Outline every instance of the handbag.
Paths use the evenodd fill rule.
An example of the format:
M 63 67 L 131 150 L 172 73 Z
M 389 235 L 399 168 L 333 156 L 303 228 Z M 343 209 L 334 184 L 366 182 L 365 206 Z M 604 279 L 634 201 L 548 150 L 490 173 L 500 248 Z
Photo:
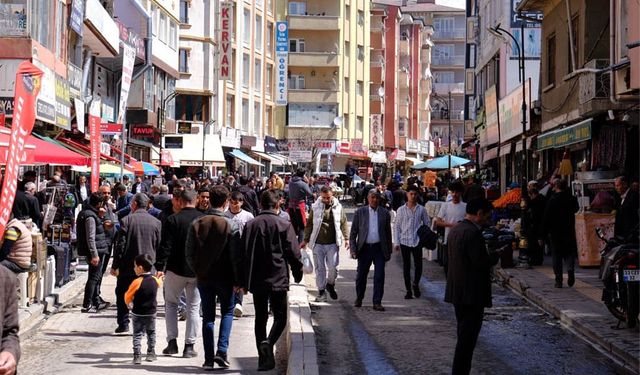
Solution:
M 309 253 L 309 250 L 310 249 L 306 248 L 301 250 L 302 259 L 303 267 L 302 269 L 304 274 L 311 274 L 314 272 L 314 268 L 313 263 L 311 257 Z
M 418 228 L 417 232 L 419 239 L 419 246 L 432 250 L 436 249 L 438 238 L 438 234 L 433 231 L 428 226 L 423 224 Z

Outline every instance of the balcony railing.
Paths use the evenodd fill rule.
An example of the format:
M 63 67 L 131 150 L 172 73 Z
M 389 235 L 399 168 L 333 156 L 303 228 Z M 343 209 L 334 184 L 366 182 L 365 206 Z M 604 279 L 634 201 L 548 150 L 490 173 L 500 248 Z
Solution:
M 291 30 L 339 30 L 339 16 L 333 16 L 318 14 L 309 14 L 305 15 L 288 15 L 289 26 Z
M 466 35 L 466 32 L 464 28 L 453 28 L 455 29 L 438 30 L 437 29 L 433 35 L 432 39 L 436 40 L 441 39 L 439 40 L 464 39 Z
M 432 65 L 447 66 L 464 66 L 465 60 L 465 56 L 463 55 L 457 55 L 453 56 L 432 56 Z
M 449 92 L 457 94 L 462 93 L 464 93 L 464 83 L 434 83 L 433 86 L 433 91 L 435 92 L 443 95 Z
M 448 120 L 448 115 L 447 110 L 441 109 L 439 110 L 432 110 L 431 113 L 431 119 L 434 120 L 444 120 L 444 121 Z M 454 107 L 452 114 L 451 119 L 452 120 L 464 120 L 464 112 L 462 108 L 455 109 Z
M 334 52 L 289 52 L 289 66 L 308 66 L 315 67 L 334 66 L 334 67 L 339 65 L 339 55 Z

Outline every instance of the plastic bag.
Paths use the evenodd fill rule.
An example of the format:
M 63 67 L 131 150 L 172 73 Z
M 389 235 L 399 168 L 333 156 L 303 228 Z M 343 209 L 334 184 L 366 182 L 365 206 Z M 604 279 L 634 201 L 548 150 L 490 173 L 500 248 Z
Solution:
M 302 269 L 305 274 L 311 274 L 314 272 L 314 268 L 312 260 L 308 248 L 306 248 L 301 250 L 302 259 L 303 267 Z

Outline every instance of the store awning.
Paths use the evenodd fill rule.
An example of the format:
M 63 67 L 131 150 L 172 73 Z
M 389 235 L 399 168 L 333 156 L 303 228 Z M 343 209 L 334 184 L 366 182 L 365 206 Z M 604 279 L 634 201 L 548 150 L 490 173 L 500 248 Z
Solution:
M 419 164 L 423 162 L 423 160 L 416 158 L 407 156 L 405 159 L 413 163 L 413 165 L 415 165 Z
M 76 165 L 88 165 L 89 159 L 82 155 L 72 151 L 51 141 L 43 140 L 33 135 L 29 135 L 26 140 L 25 148 L 27 152 L 27 158 L 22 164 L 36 164 L 67 165 L 71 166 Z M 8 148 L 11 130 L 4 128 L 0 130 L 0 146 L 6 143 Z M 4 162 L 4 152 L 0 158 L 0 163 Z
M 593 118 L 588 119 L 576 124 L 542 134 L 537 137 L 537 150 L 543 150 L 551 148 L 559 148 L 591 139 L 591 125 Z
M 511 154 L 512 143 L 508 143 L 503 145 L 499 148 L 499 156 L 505 156 Z
M 275 165 L 280 166 L 285 165 L 283 160 L 274 155 L 270 155 L 268 154 L 256 151 L 252 151 L 252 153 L 259 157 L 259 158 L 268 160 L 272 165 Z
M 247 155 L 245 153 L 238 149 L 233 149 L 232 151 L 227 154 L 235 158 L 252 165 L 262 166 L 262 163 L 259 162 Z
M 498 155 L 498 147 L 494 147 L 494 148 L 484 150 L 482 154 L 482 162 L 485 163 L 497 157 Z
M 387 163 L 386 152 L 384 151 L 377 151 L 375 152 L 370 152 L 370 156 L 372 164 L 373 163 L 385 164 Z

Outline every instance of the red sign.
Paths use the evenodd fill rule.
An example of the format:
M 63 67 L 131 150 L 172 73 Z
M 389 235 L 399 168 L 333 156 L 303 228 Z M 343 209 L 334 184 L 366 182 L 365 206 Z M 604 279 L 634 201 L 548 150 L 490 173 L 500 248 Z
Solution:
M 91 152 L 91 191 L 98 191 L 99 185 L 100 158 L 101 136 L 101 131 L 102 125 L 100 121 L 100 102 L 92 102 L 89 117 L 90 150 Z
M 0 233 L 3 233 L 10 218 L 17 188 L 18 170 L 20 166 L 20 162 L 24 157 L 24 148 L 26 139 L 30 134 L 33 128 L 35 120 L 35 99 L 39 92 L 41 87 L 41 78 L 44 73 L 29 62 L 25 61 L 19 64 L 16 74 L 15 85 L 15 103 L 12 126 L 11 137 L 8 150 L 4 181 L 2 187 L 2 194 L 0 200 Z
M 6 119 L 5 113 L 0 113 L 0 127 L 5 127 Z
M 99 125 L 99 129 L 102 134 L 121 134 L 122 130 L 122 124 L 112 123 L 100 123 Z

